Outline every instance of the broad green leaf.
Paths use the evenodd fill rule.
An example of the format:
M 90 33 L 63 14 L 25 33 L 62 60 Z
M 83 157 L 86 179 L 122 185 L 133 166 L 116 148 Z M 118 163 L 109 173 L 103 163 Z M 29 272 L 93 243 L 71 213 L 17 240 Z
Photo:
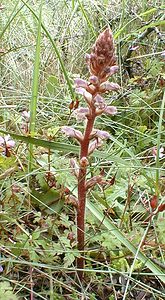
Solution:
M 32 191 L 32 195 L 34 203 L 36 203 L 42 211 L 48 214 L 57 213 L 59 213 L 62 208 L 64 204 L 64 199 L 61 199 L 60 193 L 56 190 L 55 189 L 51 189 L 46 192 L 39 192 L 35 190 Z

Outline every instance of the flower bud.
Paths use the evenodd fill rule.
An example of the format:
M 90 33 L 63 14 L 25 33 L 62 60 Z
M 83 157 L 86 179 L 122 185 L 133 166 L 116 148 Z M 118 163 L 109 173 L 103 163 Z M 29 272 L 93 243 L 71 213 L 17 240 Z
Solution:
M 90 179 L 86 182 L 86 189 L 87 191 L 90 187 L 91 188 L 97 184 L 99 184 L 102 180 L 102 176 L 98 175 L 96 176 L 95 176 Z
M 70 161 L 70 165 L 72 169 L 74 175 L 78 178 L 79 174 L 79 167 L 75 159 L 71 158 Z
M 152 196 L 152 198 L 150 200 L 150 204 L 152 211 L 156 209 L 158 205 L 158 197 L 156 195 Z
M 80 167 L 83 167 L 84 168 L 88 166 L 89 164 L 87 157 L 82 157 L 80 160 Z
M 165 211 L 165 203 L 161 204 L 160 204 L 158 208 L 158 211 L 161 212 Z
M 94 152 L 94 150 L 102 146 L 102 142 L 103 143 L 101 139 L 99 138 L 96 139 L 91 142 L 90 142 L 88 150 L 88 155 L 89 155 Z
M 90 76 L 89 78 L 89 82 L 94 85 L 96 85 L 100 82 L 99 81 L 98 77 L 93 75 L 94 76 Z

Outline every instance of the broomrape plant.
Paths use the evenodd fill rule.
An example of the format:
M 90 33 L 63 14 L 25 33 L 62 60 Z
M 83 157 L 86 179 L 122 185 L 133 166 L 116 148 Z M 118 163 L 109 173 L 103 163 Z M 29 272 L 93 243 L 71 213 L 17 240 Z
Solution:
M 72 202 L 76 203 L 77 215 L 77 237 L 78 249 L 81 253 L 81 256 L 77 260 L 77 265 L 79 278 L 82 279 L 84 266 L 84 259 L 83 255 L 85 239 L 85 216 L 86 198 L 88 189 L 93 187 L 97 184 L 105 184 L 105 181 L 101 175 L 95 176 L 87 180 L 86 176 L 89 163 L 88 158 L 95 150 L 102 146 L 104 140 L 110 138 L 110 133 L 94 128 L 95 119 L 102 114 L 113 115 L 117 114 L 117 107 L 108 105 L 103 97 L 103 94 L 112 91 L 118 91 L 120 87 L 118 84 L 108 81 L 109 78 L 118 71 L 118 67 L 116 64 L 116 59 L 112 31 L 108 28 L 99 35 L 91 51 L 91 54 L 86 54 L 86 61 L 90 74 L 89 79 L 85 80 L 78 77 L 75 81 L 75 91 L 83 96 L 87 106 L 78 108 L 73 112 L 78 121 L 85 121 L 84 133 L 71 127 L 67 126 L 62 127 L 62 132 L 68 136 L 76 139 L 80 146 L 79 162 L 72 158 L 70 163 L 78 182 L 78 199 L 76 199 L 71 195 L 67 197 L 71 198 Z

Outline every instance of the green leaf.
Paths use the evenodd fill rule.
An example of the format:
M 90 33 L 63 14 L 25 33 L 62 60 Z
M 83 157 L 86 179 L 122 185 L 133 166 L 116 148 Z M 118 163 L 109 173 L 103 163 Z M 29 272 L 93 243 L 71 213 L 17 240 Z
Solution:
M 51 189 L 45 193 L 43 192 L 39 192 L 35 190 L 32 191 L 33 202 L 37 204 L 41 210 L 42 211 L 48 213 L 46 214 L 58 213 L 60 212 L 64 204 L 64 199 L 61 199 L 60 192 L 54 189 Z
M 7 170 L 12 167 L 15 167 L 16 165 L 16 158 L 12 156 L 11 157 L 7 157 L 2 155 L 0 155 L 0 170 L 4 170 L 3 171 Z
M 33 77 L 32 94 L 30 104 L 30 117 L 29 132 L 31 136 L 35 136 L 36 118 L 37 105 L 39 86 L 39 78 L 40 66 L 40 62 L 41 42 L 41 30 L 42 10 L 42 1 L 41 1 L 39 18 L 38 21 L 38 25 L 37 34 L 36 43 L 35 60 L 33 73 Z M 33 152 L 33 144 L 30 144 L 29 147 L 29 154 L 28 167 L 28 171 L 31 172 L 34 155 Z
M 87 208 L 97 217 L 100 222 L 103 222 L 104 226 L 109 230 L 110 234 L 112 234 L 131 252 L 141 261 L 144 265 L 145 266 L 151 270 L 153 274 L 159 278 L 164 284 L 165 282 L 165 275 L 160 268 L 147 257 L 140 251 L 137 252 L 137 247 L 135 247 L 115 225 L 111 220 L 104 216 L 102 212 L 100 211 L 98 207 L 89 201 L 87 201 Z
M 64 259 L 64 267 L 67 268 L 72 265 L 73 261 L 74 263 L 75 258 L 74 254 L 69 252 L 70 253 L 66 253 Z
M 4 282 L 0 282 L 0 299 L 3 300 L 18 300 L 17 296 L 13 293 L 12 288 L 13 287 L 11 287 L 9 282 L 3 281 Z

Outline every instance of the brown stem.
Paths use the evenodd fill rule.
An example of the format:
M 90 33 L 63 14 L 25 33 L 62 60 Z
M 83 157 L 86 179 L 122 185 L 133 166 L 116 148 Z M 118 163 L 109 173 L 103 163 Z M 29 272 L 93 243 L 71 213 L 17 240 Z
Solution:
M 83 255 L 84 248 L 85 234 L 85 217 L 86 197 L 86 178 L 87 166 L 80 166 L 78 181 L 78 199 L 77 220 L 77 232 L 78 250 L 81 251 L 82 255 L 81 257 L 77 258 L 77 268 L 83 270 L 77 272 L 80 280 L 83 278 L 83 274 L 84 264 L 85 263 Z M 80 162 L 83 157 L 87 158 L 88 154 L 88 150 L 90 139 L 90 135 L 92 131 L 96 115 L 95 112 L 95 107 L 93 107 L 91 113 L 90 117 L 88 119 L 84 135 L 84 138 L 81 144 L 80 158 Z

